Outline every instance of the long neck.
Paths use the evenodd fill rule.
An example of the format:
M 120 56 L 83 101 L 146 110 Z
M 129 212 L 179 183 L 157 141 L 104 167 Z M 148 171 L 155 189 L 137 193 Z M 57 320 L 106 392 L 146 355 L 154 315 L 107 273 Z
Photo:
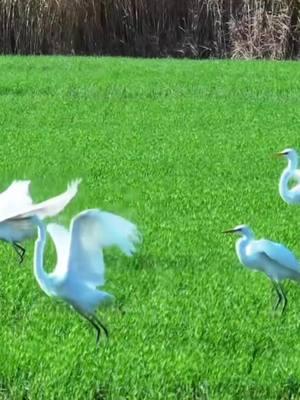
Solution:
M 49 295 L 49 278 L 48 274 L 44 271 L 43 259 L 46 241 L 46 236 L 47 236 L 45 224 L 39 219 L 37 218 L 35 219 L 38 229 L 38 237 L 35 243 L 34 258 L 34 275 L 42 289 Z
M 246 248 L 250 241 L 254 239 L 254 235 L 245 235 L 236 242 L 236 251 L 239 261 L 243 264 L 247 266 L 249 259 L 249 258 L 246 254 Z
M 293 201 L 290 190 L 288 186 L 289 181 L 293 176 L 294 172 L 297 168 L 298 164 L 298 160 L 296 158 L 292 158 L 288 160 L 288 165 L 284 170 L 280 178 L 279 185 L 279 192 L 282 199 L 288 203 L 292 203 Z

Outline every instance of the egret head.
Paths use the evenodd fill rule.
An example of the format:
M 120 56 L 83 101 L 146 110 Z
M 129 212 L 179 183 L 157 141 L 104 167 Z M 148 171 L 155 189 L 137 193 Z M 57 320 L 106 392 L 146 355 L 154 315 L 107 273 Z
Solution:
M 235 227 L 224 231 L 223 233 L 234 233 L 240 235 L 238 236 L 252 237 L 254 236 L 253 232 L 249 226 L 247 225 L 239 225 Z
M 286 148 L 288 149 L 285 149 L 280 152 L 275 153 L 276 156 L 279 157 L 284 157 L 291 161 L 296 160 L 297 162 L 298 156 L 297 151 L 291 148 Z

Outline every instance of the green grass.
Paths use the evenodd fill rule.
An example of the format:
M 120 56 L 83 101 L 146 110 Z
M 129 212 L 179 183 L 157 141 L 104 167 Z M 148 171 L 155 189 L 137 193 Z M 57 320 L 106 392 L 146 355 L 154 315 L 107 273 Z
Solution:
M 267 277 L 247 270 L 240 265 L 234 251 L 234 238 L 222 235 L 220 231 L 241 223 L 249 223 L 257 234 L 285 244 L 300 257 L 300 206 L 287 206 L 278 196 L 278 180 L 285 163 L 272 158 L 272 153 L 288 146 L 299 148 L 300 88 L 300 72 L 298 63 L 258 62 L 142 60 L 99 58 L 37 58 L 2 57 L 0 61 L 0 151 L 1 191 L 14 179 L 32 179 L 32 196 L 38 201 L 63 191 L 70 180 L 79 177 L 84 178 L 78 195 L 57 221 L 68 226 L 72 216 L 84 209 L 96 207 L 121 214 L 137 223 L 144 235 L 144 241 L 139 253 L 130 260 L 113 248 L 106 253 L 107 288 L 123 307 L 123 315 L 116 306 L 98 313 L 110 332 L 110 340 L 95 348 L 95 332 L 67 306 L 46 296 L 39 287 L 32 273 L 33 243 L 29 242 L 24 267 L 19 267 L 13 249 L 7 243 L 0 244 L 0 305 L 0 399 L 92 399 L 96 400 L 147 399 L 177 400 L 206 399 L 300 399 L 300 288 L 294 283 L 286 283 L 289 302 L 286 314 L 281 317 L 272 314 L 271 306 L 275 297 Z M 49 270 L 56 264 L 53 246 L 48 245 L 46 261 Z

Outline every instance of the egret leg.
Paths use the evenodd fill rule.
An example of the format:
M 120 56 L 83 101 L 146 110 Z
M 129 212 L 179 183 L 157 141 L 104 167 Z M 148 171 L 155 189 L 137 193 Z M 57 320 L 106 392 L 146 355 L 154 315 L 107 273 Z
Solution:
M 99 327 L 100 326 L 102 328 L 107 338 L 109 337 L 108 331 L 107 329 L 95 315 L 94 315 L 91 317 L 95 320 Z
M 26 250 L 18 243 L 17 242 L 13 242 L 13 247 L 20 258 L 19 264 L 22 264 Z
M 278 283 L 278 288 L 281 294 L 283 301 L 282 314 L 283 314 L 286 308 L 287 304 L 288 303 L 287 298 L 285 294 L 281 285 L 279 284 Z
M 78 313 L 91 323 L 96 330 L 97 334 L 96 339 L 96 344 L 98 344 L 101 332 L 101 327 L 104 331 L 106 336 L 108 337 L 108 332 L 105 326 L 93 315 L 88 315 L 84 313 L 80 310 L 76 308 L 75 308 Z
M 97 334 L 96 339 L 96 344 L 98 344 L 101 332 L 101 330 L 99 326 L 93 321 L 92 317 L 89 316 L 81 312 L 79 313 L 87 320 L 91 323 L 96 330 Z
M 281 291 L 280 291 L 278 286 L 280 285 L 276 282 L 273 282 L 278 298 L 274 306 L 274 310 L 278 310 L 277 309 L 281 302 L 283 298 Z

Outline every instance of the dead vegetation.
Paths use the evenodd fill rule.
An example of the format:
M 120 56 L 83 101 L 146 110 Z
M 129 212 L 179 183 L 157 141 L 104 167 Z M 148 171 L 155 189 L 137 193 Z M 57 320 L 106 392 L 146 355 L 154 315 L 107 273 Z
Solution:
M 284 59 L 298 56 L 299 26 L 299 18 L 300 0 L 274 0 L 269 1 L 247 0 L 72 0 L 0 0 L 0 52 L 8 54 L 98 54 L 152 57 L 163 57 L 167 56 L 201 58 L 216 57 Z

